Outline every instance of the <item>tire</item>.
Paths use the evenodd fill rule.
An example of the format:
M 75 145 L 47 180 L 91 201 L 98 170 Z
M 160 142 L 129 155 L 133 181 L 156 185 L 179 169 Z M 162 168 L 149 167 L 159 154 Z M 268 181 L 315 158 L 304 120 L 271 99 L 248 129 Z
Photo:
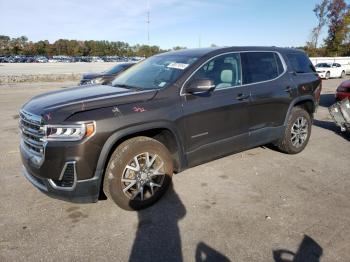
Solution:
M 138 210 L 143 209 L 152 205 L 165 193 L 171 182 L 173 171 L 173 163 L 170 152 L 163 144 L 156 140 L 146 137 L 135 137 L 120 144 L 111 155 L 104 177 L 103 189 L 108 199 L 112 200 L 121 208 L 127 210 Z
M 277 146 L 279 149 L 281 151 L 288 154 L 295 154 L 299 153 L 304 150 L 304 149 L 308 143 L 311 133 L 312 120 L 310 114 L 304 109 L 300 107 L 294 107 L 291 112 L 288 121 L 284 134 L 284 135 L 279 142 Z M 299 123 L 302 128 L 298 129 L 296 124 Z M 305 125 L 302 125 L 303 121 L 305 121 Z
M 327 72 L 325 76 L 325 79 L 328 80 L 330 79 L 330 72 Z
M 340 78 L 344 78 L 346 75 L 345 71 L 342 71 Z

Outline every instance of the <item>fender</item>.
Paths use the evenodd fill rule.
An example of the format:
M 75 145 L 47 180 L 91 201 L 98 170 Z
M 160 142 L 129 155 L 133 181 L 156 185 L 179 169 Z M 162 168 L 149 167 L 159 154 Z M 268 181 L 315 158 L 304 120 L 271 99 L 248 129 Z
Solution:
M 311 95 L 306 95 L 295 98 L 290 104 L 285 118 L 284 125 L 285 126 L 286 126 L 292 109 L 297 103 L 311 101 L 315 106 L 315 98 Z
M 183 167 L 187 166 L 187 162 L 184 155 L 183 143 L 182 143 L 178 134 L 176 126 L 172 122 L 164 121 L 158 121 L 156 122 L 151 122 L 125 128 L 117 131 L 110 136 L 106 141 L 102 149 L 98 160 L 94 177 L 99 177 L 97 178 L 102 179 L 104 168 L 106 163 L 108 159 L 109 154 L 115 144 L 123 138 L 129 135 L 154 129 L 166 129 L 170 131 L 175 137 L 177 146 L 179 150 L 179 170 L 183 170 Z

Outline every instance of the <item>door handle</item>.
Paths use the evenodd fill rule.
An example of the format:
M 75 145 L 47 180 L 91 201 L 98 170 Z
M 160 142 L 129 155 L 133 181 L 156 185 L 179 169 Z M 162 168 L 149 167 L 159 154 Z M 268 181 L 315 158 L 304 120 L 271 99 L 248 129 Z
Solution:
M 236 99 L 241 101 L 242 100 L 247 100 L 245 99 L 249 98 L 250 95 L 249 94 L 245 94 L 241 93 L 237 95 Z

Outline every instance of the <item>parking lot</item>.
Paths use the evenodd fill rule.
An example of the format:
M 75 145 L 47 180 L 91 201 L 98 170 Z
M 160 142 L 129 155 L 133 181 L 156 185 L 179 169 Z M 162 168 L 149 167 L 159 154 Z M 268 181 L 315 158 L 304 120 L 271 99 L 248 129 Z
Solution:
M 22 104 L 33 96 L 47 91 L 74 85 L 74 82 L 49 83 L 27 83 L 0 85 L 1 150 L 0 155 L 0 261 L 230 261 L 320 261 L 350 261 L 350 179 L 349 158 L 350 154 L 349 137 L 341 134 L 330 118 L 327 109 L 334 101 L 334 91 L 341 80 L 324 81 L 320 107 L 316 115 L 309 146 L 299 155 L 287 155 L 265 147 L 261 147 L 233 155 L 192 168 L 176 175 L 172 189 L 155 205 L 148 209 L 138 212 L 123 211 L 110 201 L 106 200 L 93 204 L 73 204 L 49 198 L 38 191 L 21 175 L 21 165 L 18 148 L 19 134 L 17 129 L 18 111 Z

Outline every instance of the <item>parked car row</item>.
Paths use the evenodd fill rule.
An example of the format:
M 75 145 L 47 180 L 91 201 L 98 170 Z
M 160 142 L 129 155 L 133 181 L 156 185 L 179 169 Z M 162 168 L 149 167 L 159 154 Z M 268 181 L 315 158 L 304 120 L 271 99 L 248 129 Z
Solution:
M 85 62 L 136 62 L 145 59 L 142 57 L 135 57 L 113 56 L 50 56 L 52 57 L 38 55 L 38 56 L 13 55 L 8 55 L 6 56 L 0 56 L 0 63 L 62 63 Z

